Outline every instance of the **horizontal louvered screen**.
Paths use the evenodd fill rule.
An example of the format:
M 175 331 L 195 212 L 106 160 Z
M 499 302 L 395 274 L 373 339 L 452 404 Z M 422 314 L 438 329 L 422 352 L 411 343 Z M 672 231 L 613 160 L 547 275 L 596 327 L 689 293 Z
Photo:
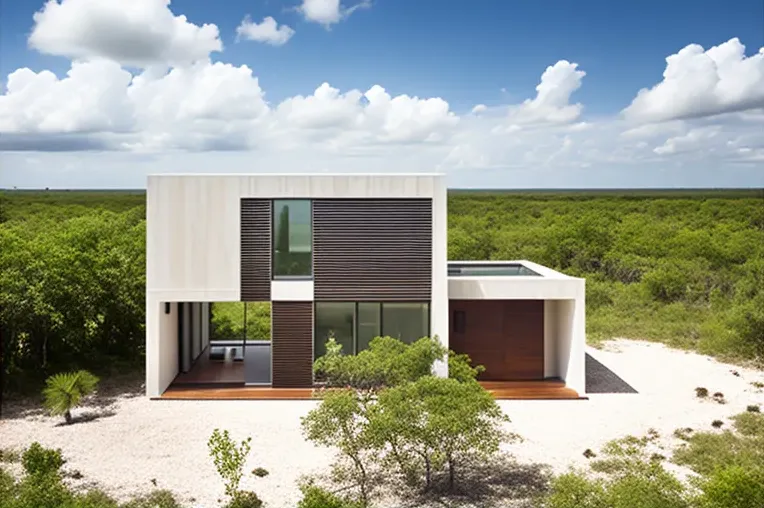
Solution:
M 280 388 L 300 388 L 311 387 L 313 383 L 312 365 L 313 359 L 313 302 L 273 301 L 272 309 L 272 386 Z
M 270 301 L 271 285 L 271 201 L 260 199 L 241 199 L 241 301 Z
M 432 271 L 432 199 L 327 199 L 313 201 L 313 236 L 314 292 L 316 301 L 429 301 L 431 297 Z

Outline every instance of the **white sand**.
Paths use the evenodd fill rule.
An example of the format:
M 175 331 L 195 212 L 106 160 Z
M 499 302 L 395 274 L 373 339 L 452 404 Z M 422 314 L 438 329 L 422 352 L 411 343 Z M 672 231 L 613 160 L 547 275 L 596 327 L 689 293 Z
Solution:
M 69 470 L 79 470 L 87 483 L 95 482 L 119 498 L 150 489 L 155 478 L 159 488 L 168 488 L 196 506 L 213 507 L 222 496 L 222 485 L 208 456 L 206 442 L 214 427 L 228 429 L 235 439 L 252 436 L 252 452 L 247 472 L 260 465 L 271 473 L 263 479 L 247 474 L 241 487 L 254 490 L 271 507 L 294 507 L 299 497 L 296 482 L 301 475 L 327 470 L 333 456 L 330 450 L 317 448 L 302 439 L 299 419 L 318 403 L 309 401 L 151 401 L 142 397 L 121 399 L 114 405 L 115 415 L 70 426 L 56 426 L 59 420 L 41 416 L 0 421 L 0 447 L 21 448 L 36 440 L 47 446 L 63 448 Z M 764 390 L 753 388 L 751 381 L 764 382 L 764 372 L 723 364 L 704 356 L 671 349 L 655 343 L 621 340 L 609 342 L 605 349 L 588 352 L 637 390 L 638 394 L 592 394 L 589 401 L 500 401 L 501 406 L 512 420 L 509 429 L 525 437 L 525 442 L 507 446 L 521 461 L 548 463 L 558 472 L 587 460 L 581 455 L 587 447 L 596 451 L 606 441 L 629 434 L 644 435 L 651 427 L 660 432 L 667 449 L 675 441 L 670 436 L 677 427 L 709 430 L 715 418 L 729 422 L 728 417 L 743 411 L 748 404 L 764 404 Z M 697 400 L 694 389 L 699 386 L 724 393 L 727 404 Z

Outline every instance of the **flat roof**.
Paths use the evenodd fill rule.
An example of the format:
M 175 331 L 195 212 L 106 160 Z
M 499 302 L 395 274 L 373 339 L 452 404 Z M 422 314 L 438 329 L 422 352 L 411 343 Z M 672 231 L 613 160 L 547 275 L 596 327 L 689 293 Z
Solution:
M 505 262 L 484 263 L 478 262 L 468 263 L 456 262 L 448 262 L 448 276 L 454 276 L 458 277 L 463 276 L 542 276 L 521 263 Z
M 526 260 L 481 260 L 477 261 L 459 260 L 448 261 L 448 276 L 456 278 L 465 277 L 529 277 L 534 278 L 539 277 L 547 279 L 570 279 L 572 277 L 542 265 Z
M 318 172 L 296 173 L 249 173 L 245 172 L 237 173 L 170 173 L 151 173 L 146 176 L 150 177 L 161 176 L 168 176 L 189 177 L 193 176 L 214 177 L 308 177 L 326 177 L 347 176 L 370 177 L 442 177 L 446 174 L 435 172 L 429 173 L 391 173 L 377 172 L 373 173 L 351 172 Z

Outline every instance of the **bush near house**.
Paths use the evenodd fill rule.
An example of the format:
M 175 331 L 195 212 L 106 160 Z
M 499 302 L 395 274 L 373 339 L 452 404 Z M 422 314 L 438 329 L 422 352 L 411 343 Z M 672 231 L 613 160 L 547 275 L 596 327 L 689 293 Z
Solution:
M 80 403 L 81 399 L 94 391 L 99 381 L 99 379 L 88 371 L 80 370 L 80 371 L 56 374 L 48 378 L 46 382 L 46 386 L 43 391 L 44 403 L 52 415 L 63 415 L 67 424 L 71 424 L 73 421 L 71 411 Z
M 333 466 L 333 477 L 338 484 L 355 489 L 358 498 L 349 500 L 368 507 L 380 485 L 402 482 L 417 493 L 438 492 L 457 493 L 462 472 L 478 461 L 496 456 L 502 441 L 513 437 L 503 432 L 502 425 L 508 420 L 492 396 L 474 380 L 483 367 L 471 365 L 468 355 L 449 354 L 452 378 L 435 377 L 431 374 L 434 362 L 445 358 L 447 352 L 435 338 L 422 338 L 410 345 L 388 336 L 372 339 L 369 349 L 354 356 L 342 355 L 340 346 L 330 339 L 327 345 L 327 354 L 316 361 L 316 370 L 331 387 L 346 386 L 326 391 L 321 405 L 301 420 L 305 437 L 317 444 L 338 449 L 341 457 Z M 311 500 L 328 494 L 324 490 L 309 490 Z M 332 497 L 332 502 L 347 502 L 345 498 Z

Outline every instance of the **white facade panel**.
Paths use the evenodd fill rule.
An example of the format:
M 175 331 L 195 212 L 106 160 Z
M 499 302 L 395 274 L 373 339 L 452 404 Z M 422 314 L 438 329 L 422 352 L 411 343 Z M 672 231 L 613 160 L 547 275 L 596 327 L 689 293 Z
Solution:
M 271 283 L 271 301 L 314 301 L 314 280 L 273 280 Z

